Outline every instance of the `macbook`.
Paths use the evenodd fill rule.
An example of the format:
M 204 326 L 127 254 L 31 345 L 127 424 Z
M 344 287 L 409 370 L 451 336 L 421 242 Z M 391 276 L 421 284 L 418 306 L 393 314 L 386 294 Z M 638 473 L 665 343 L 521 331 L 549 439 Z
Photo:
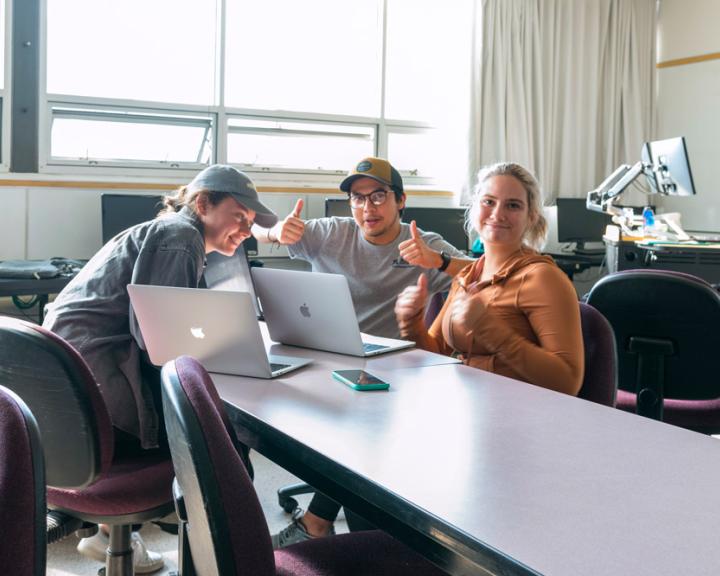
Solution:
M 302 358 L 268 355 L 263 340 L 250 294 L 245 292 L 142 285 L 127 285 L 129 295 L 151 362 L 158 366 L 181 355 L 189 355 L 199 360 L 209 372 L 265 378 L 273 378 L 307 364 L 312 360 Z
M 216 252 L 207 253 L 204 275 L 207 287 L 214 290 L 235 291 L 248 292 L 251 297 L 258 319 L 262 319 L 252 281 L 249 264 L 243 242 L 234 255 L 229 257 Z
M 336 274 L 264 268 L 253 268 L 252 272 L 256 293 L 260 301 L 270 336 L 275 342 L 357 356 L 371 356 L 414 346 L 414 342 L 384 338 L 361 334 L 346 277 Z

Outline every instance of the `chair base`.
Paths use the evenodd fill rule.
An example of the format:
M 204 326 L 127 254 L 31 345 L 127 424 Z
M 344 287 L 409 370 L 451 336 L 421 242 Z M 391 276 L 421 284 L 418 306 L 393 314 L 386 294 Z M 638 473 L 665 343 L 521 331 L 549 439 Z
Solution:
M 313 487 L 305 483 L 297 483 L 280 488 L 277 492 L 279 505 L 286 513 L 291 514 L 298 506 L 298 501 L 293 496 L 315 492 Z

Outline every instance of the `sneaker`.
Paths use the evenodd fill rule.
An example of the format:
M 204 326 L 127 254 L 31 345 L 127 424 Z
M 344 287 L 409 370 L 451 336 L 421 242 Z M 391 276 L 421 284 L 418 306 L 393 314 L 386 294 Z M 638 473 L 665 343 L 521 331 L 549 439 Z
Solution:
M 146 574 L 154 572 L 164 567 L 164 560 L 161 554 L 148 550 L 141 536 L 134 531 L 131 535 L 131 546 L 133 551 L 134 565 L 134 571 L 138 574 Z M 106 551 L 109 545 L 109 536 L 100 529 L 94 536 L 81 539 L 77 547 L 78 552 L 87 557 L 102 563 L 106 562 Z
M 274 550 L 294 544 L 316 538 L 309 534 L 301 521 L 304 511 L 300 508 L 296 508 L 293 514 L 291 523 L 285 528 L 278 533 L 271 536 L 272 544 Z M 334 527 L 331 526 L 328 536 L 335 535 Z

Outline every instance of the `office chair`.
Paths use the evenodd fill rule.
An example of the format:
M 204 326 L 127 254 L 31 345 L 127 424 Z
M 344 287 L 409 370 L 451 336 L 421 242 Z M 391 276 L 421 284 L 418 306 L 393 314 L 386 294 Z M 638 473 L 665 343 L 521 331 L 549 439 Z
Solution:
M 612 327 L 608 321 L 598 310 L 587 304 L 579 302 L 584 349 L 584 361 L 585 369 L 583 382 L 577 397 L 615 408 L 617 391 L 617 358 L 615 338 Z
M 609 321 L 615 332 L 617 343 L 619 385 L 617 407 L 683 427 L 706 433 L 720 432 L 720 382 L 717 376 L 717 354 L 720 349 L 720 294 L 704 281 L 688 274 L 664 270 L 628 270 L 606 276 L 595 284 L 588 295 L 587 302 L 599 310 Z
M 0 565 L 3 573 L 15 576 L 44 576 L 46 571 L 46 536 L 45 515 L 46 511 L 44 462 L 37 423 L 26 404 L 10 390 L 0 386 L 0 469 L 0 521 L 5 528 L 0 543 Z
M 307 483 L 301 482 L 281 487 L 277 492 L 279 506 L 287 513 L 291 514 L 299 505 L 295 496 L 312 493 L 316 490 Z M 425 322 L 426 328 L 430 326 L 441 309 L 448 295 L 447 291 L 434 293 L 430 298 L 425 315 Z M 330 200 L 326 198 L 326 206 Z
M 109 415 L 96 382 L 84 360 L 65 340 L 41 327 L 14 318 L 0 317 L 0 383 L 14 391 L 28 404 L 38 422 L 45 456 L 48 506 L 51 510 L 48 517 L 49 538 L 60 538 L 79 528 L 83 528 L 82 536 L 88 536 L 98 529 L 91 525 L 102 523 L 111 525 L 110 544 L 106 559 L 106 576 L 133 575 L 133 561 L 131 543 L 131 525 L 161 518 L 173 510 L 172 487 L 173 472 L 169 454 L 158 451 L 141 451 L 137 453 L 117 453 L 114 449 L 114 437 Z
M 162 371 L 162 387 L 164 414 L 176 477 L 174 488 L 178 514 L 187 525 L 187 535 L 195 572 L 200 576 L 250 574 L 257 576 L 276 574 L 285 576 L 390 574 L 397 575 L 438 575 L 445 574 L 418 555 L 380 531 L 361 532 L 318 539 L 289 546 L 274 552 L 269 531 L 258 499 L 249 476 L 232 439 L 234 434 L 224 414 L 224 408 L 208 374 L 196 360 L 183 356 L 166 364 Z

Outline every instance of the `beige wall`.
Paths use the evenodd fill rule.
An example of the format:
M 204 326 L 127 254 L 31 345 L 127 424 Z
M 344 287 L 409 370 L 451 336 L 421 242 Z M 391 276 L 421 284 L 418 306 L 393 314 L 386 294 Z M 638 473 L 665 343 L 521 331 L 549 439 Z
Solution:
M 658 68 L 657 138 L 680 136 L 686 137 L 697 194 L 694 198 L 663 199 L 660 203 L 666 211 L 679 211 L 682 215 L 684 228 L 689 229 L 720 231 L 720 119 L 720 59 L 715 57 L 720 51 L 720 0 L 661 0 L 658 39 L 658 60 L 661 64 L 684 58 L 705 57 L 711 58 L 703 61 Z

